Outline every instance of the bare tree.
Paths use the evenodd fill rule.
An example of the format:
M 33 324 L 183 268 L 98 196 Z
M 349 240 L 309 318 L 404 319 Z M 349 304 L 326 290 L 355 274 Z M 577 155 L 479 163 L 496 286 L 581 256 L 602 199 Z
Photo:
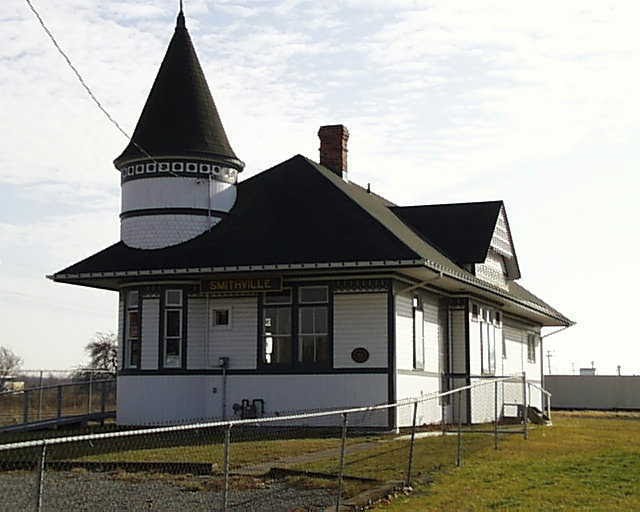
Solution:
M 92 369 L 107 371 L 115 376 L 117 369 L 117 336 L 113 333 L 96 332 L 91 341 L 86 345 L 85 350 L 88 354 L 90 358 L 90 363 L 89 367 Z
M 4 389 L 5 382 L 9 376 L 19 370 L 23 362 L 22 358 L 17 355 L 10 349 L 0 345 L 0 390 Z

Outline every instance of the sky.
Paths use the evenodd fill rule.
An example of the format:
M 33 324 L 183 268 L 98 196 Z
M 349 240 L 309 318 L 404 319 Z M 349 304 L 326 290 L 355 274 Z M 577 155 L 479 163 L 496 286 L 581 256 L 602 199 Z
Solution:
M 523 277 L 520 282 L 578 324 L 545 340 L 553 373 L 570 373 L 593 362 L 600 373 L 640 374 L 640 339 L 631 326 L 636 313 L 638 236 L 640 168 L 640 42 L 637 31 L 640 2 L 623 1 L 403 0 L 185 0 L 186 21 L 233 149 L 247 163 L 242 180 L 298 153 L 318 160 L 318 126 L 341 123 L 349 127 L 349 177 L 401 205 L 504 199 Z M 84 362 L 83 347 L 96 331 L 115 331 L 117 298 L 113 292 L 53 283 L 45 277 L 119 240 L 120 177 L 111 163 L 128 142 L 96 107 L 55 50 L 23 0 L 0 1 L 0 113 L 0 320 L 3 327 L 0 342 L 23 357 L 25 368 L 67 368 Z M 31 0 L 96 94 L 127 132 L 132 132 L 176 24 L 177 0 Z

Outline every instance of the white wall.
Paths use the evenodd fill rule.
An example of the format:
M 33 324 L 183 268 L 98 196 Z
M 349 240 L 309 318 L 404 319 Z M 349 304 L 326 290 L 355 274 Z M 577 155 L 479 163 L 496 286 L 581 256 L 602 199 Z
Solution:
M 233 404 L 245 399 L 262 398 L 265 402 L 265 412 L 267 416 L 282 415 L 288 412 L 315 409 L 343 408 L 376 404 L 387 402 L 387 374 L 331 374 L 327 375 L 229 375 L 227 382 L 227 419 L 233 418 Z M 220 418 L 222 414 L 222 375 L 159 375 L 155 376 L 118 376 L 118 424 L 133 425 L 185 422 L 205 418 Z M 375 426 L 387 426 L 387 412 L 383 411 L 353 418 L 352 425 Z M 297 424 L 340 424 L 341 417 L 333 417 L 321 422 L 303 420 Z
M 159 298 L 143 298 L 142 305 L 142 320 L 141 343 L 141 369 L 158 369 L 159 337 Z
M 231 309 L 231 326 L 227 328 L 216 327 L 212 325 L 213 315 L 209 313 L 209 339 L 206 354 L 207 360 L 202 362 L 210 367 L 218 367 L 220 357 L 229 357 L 229 369 L 255 369 L 257 362 L 258 327 L 257 310 L 257 297 L 236 297 L 232 298 L 222 298 L 210 299 L 209 304 L 210 311 L 214 309 Z M 202 324 L 206 328 L 206 318 Z
M 154 249 L 178 244 L 202 234 L 220 221 L 219 217 L 211 217 L 198 215 L 172 214 L 165 215 L 151 215 L 123 218 L 120 225 L 121 239 L 127 246 L 144 249 Z
M 440 388 L 441 384 L 440 377 L 416 374 L 410 375 L 402 373 L 397 375 L 396 386 L 396 395 L 398 401 L 409 398 L 414 398 L 423 397 L 428 394 L 440 392 Z M 426 425 L 440 422 L 442 417 L 442 411 L 440 402 L 437 398 L 419 403 L 417 414 L 417 425 Z M 413 405 L 399 407 L 397 410 L 397 423 L 399 427 L 411 426 L 413 419 Z
M 117 348 L 117 355 L 118 369 L 123 369 L 124 356 L 123 352 L 124 342 L 124 326 L 125 320 L 124 305 L 124 301 L 125 293 L 121 291 L 119 295 L 118 314 L 118 324 L 117 341 L 118 345 Z
M 545 386 L 552 394 L 551 404 L 553 408 L 614 410 L 619 409 L 627 409 L 640 410 L 640 376 L 606 376 L 550 375 L 545 377 Z
M 334 368 L 363 367 L 386 367 L 388 356 L 388 317 L 387 293 L 369 293 L 367 294 L 335 294 L 334 299 Z M 370 355 L 369 360 L 364 363 L 357 363 L 352 360 L 351 353 L 356 347 L 363 347 L 367 349 Z
M 208 318 L 206 306 L 206 298 L 198 297 L 189 297 L 187 302 L 188 306 L 187 317 L 187 369 L 198 369 L 207 368 L 207 357 L 206 353 L 207 337 L 207 322 Z
M 229 211 L 235 203 L 236 197 L 236 190 L 235 185 L 211 179 L 211 185 L 207 179 L 163 177 L 155 177 L 148 179 L 141 179 L 128 181 L 122 184 L 121 212 L 133 210 L 155 208 L 189 208 L 210 209 L 222 211 Z
M 413 322 L 412 299 L 409 295 L 395 295 L 395 330 L 396 358 L 396 368 L 407 370 L 413 369 Z

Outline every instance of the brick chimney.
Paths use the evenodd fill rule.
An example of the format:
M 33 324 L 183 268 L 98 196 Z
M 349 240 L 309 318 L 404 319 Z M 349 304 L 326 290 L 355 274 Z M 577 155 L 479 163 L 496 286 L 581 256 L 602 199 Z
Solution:
M 326 126 L 321 126 L 318 133 L 320 140 L 320 164 L 328 168 L 341 177 L 347 179 L 347 145 L 349 134 L 347 128 L 343 125 L 328 125 Z

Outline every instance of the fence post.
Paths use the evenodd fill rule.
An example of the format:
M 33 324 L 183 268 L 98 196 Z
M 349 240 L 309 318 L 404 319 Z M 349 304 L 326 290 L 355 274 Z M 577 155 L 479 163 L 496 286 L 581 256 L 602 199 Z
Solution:
M 342 431 L 341 440 L 340 463 L 339 467 L 338 484 L 337 494 L 336 501 L 336 512 L 340 511 L 343 483 L 344 470 L 345 456 L 345 448 L 346 442 L 348 421 L 348 417 L 347 413 L 343 413 Z
M 445 397 L 440 396 L 441 404 L 441 424 L 442 436 L 446 435 L 446 405 L 445 403 L 446 401 Z
M 461 467 L 463 462 L 462 459 L 462 409 L 461 405 L 462 399 L 462 392 L 459 391 L 457 394 L 457 409 L 458 421 L 457 444 L 457 449 L 456 466 Z
M 35 508 L 35 512 L 41 512 L 42 508 L 43 501 L 44 483 L 44 476 L 46 461 L 46 443 L 43 442 L 41 452 L 41 454 L 36 467 L 37 475 L 36 495 Z
M 24 389 L 23 394 L 23 423 L 28 423 L 29 417 L 29 411 L 30 391 Z
M 522 380 L 523 386 L 522 384 L 523 404 L 523 431 L 524 439 L 528 439 L 528 413 L 527 390 L 527 385 L 526 372 L 523 372 L 522 376 Z
M 89 373 L 88 394 L 88 407 L 87 414 L 91 414 L 92 410 L 92 402 L 93 380 L 93 373 L 91 370 Z
M 498 381 L 495 381 L 494 386 L 494 439 L 495 449 L 498 450 L 498 418 L 499 420 L 498 413 Z
M 410 487 L 412 479 L 412 469 L 414 454 L 415 436 L 416 432 L 417 420 L 418 402 L 416 401 L 413 408 L 413 417 L 411 439 L 409 454 L 407 473 L 405 484 L 405 487 Z
M 38 420 L 42 420 L 42 412 L 43 390 L 43 372 L 44 371 L 40 370 L 39 379 L 39 392 L 38 413 Z
M 57 388 L 57 418 L 59 418 L 62 416 L 63 396 L 63 388 L 60 384 Z
M 551 423 L 551 395 L 547 393 L 546 397 L 547 415 L 549 423 Z
M 226 428 L 225 432 L 224 445 L 224 478 L 223 501 L 223 506 L 222 508 L 223 512 L 227 512 L 228 508 L 229 481 L 229 453 L 230 437 L 232 424 L 230 422 Z

